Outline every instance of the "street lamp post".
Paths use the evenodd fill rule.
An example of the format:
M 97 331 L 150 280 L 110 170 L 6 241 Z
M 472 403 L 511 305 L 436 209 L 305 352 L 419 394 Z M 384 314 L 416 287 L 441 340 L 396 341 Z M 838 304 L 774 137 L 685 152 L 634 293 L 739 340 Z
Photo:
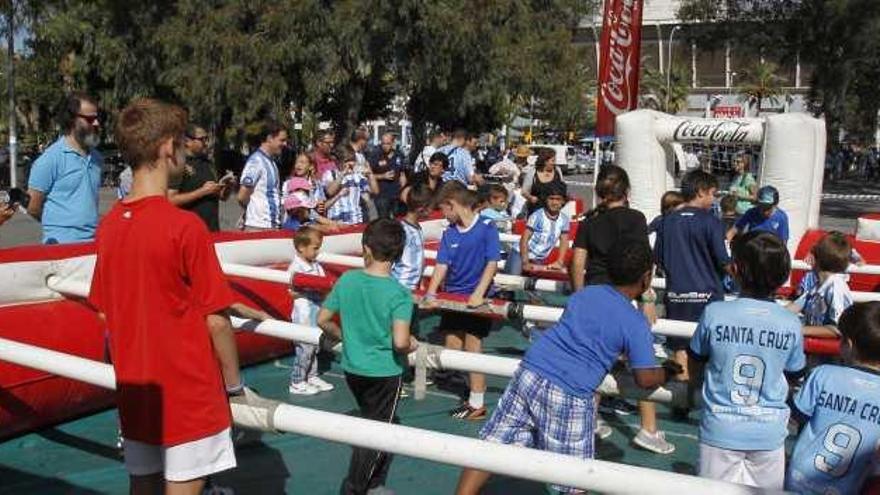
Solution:
M 666 87 L 665 96 L 664 109 L 668 114 L 669 110 L 669 95 L 671 83 L 672 50 L 673 37 L 676 31 L 680 30 L 680 26 L 675 25 L 670 32 L 668 46 L 667 66 L 666 77 Z
M 15 2 L 11 1 L 8 5 L 7 18 L 7 84 L 9 111 L 9 155 L 10 177 L 10 187 L 17 187 L 17 136 L 15 108 L 14 77 L 14 26 Z

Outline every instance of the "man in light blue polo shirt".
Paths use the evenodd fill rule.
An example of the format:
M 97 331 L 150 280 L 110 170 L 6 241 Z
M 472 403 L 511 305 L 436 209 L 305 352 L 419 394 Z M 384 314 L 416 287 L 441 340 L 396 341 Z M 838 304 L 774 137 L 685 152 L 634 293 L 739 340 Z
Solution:
M 83 93 L 75 93 L 68 96 L 60 113 L 59 122 L 64 132 L 34 163 L 29 176 L 28 191 L 30 198 L 28 213 L 41 222 L 43 229 L 43 243 L 50 244 L 88 241 L 93 239 L 98 220 L 98 205 L 102 163 L 102 156 L 94 149 L 99 141 L 100 124 L 97 104 L 93 98 Z

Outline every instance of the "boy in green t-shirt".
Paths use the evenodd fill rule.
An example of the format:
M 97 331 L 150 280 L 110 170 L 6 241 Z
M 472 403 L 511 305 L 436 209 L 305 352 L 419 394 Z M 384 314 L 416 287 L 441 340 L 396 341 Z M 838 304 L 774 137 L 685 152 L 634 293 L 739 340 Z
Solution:
M 413 302 L 410 291 L 391 277 L 392 266 L 401 256 L 405 241 L 405 232 L 398 222 L 388 219 L 378 219 L 367 226 L 362 239 L 365 269 L 347 271 L 335 284 L 318 315 L 318 324 L 325 333 L 343 342 L 342 364 L 348 386 L 354 396 L 363 418 L 387 422 L 398 422 L 396 411 L 402 385 L 402 376 L 406 363 L 406 355 L 416 349 L 418 343 L 410 334 L 410 322 Z M 391 459 L 390 454 L 362 448 L 354 448 L 347 477 L 343 482 L 341 493 L 362 495 L 384 485 Z M 333 320 L 336 313 L 340 314 L 342 328 Z

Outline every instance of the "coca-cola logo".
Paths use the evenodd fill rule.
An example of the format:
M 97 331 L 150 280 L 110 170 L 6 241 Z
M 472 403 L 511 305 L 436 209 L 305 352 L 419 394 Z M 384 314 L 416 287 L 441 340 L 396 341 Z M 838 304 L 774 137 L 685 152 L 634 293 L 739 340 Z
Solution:
M 746 141 L 751 131 L 751 124 L 746 121 L 731 120 L 707 121 L 683 120 L 677 125 L 673 134 L 673 140 L 678 141 L 699 141 L 733 143 L 741 143 Z
M 606 63 L 608 76 L 603 82 L 600 89 L 601 96 L 606 108 L 616 115 L 623 113 L 633 108 L 630 84 L 632 73 L 639 68 L 635 67 L 634 53 L 639 49 L 633 46 L 633 22 L 635 5 L 637 0 L 622 0 L 619 14 L 612 11 L 606 20 L 610 34 L 607 59 Z

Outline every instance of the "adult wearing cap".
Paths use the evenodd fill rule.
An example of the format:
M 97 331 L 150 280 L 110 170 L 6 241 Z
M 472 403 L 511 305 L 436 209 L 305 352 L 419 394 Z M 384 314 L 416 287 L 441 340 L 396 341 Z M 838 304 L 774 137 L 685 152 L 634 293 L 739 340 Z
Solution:
M 748 210 L 734 225 L 727 233 L 727 239 L 732 240 L 736 235 L 755 230 L 772 232 L 778 236 L 783 242 L 787 243 L 789 239 L 789 223 L 787 214 L 778 207 L 779 199 L 779 192 L 775 187 L 767 185 L 760 188 L 757 193 L 756 205 Z

